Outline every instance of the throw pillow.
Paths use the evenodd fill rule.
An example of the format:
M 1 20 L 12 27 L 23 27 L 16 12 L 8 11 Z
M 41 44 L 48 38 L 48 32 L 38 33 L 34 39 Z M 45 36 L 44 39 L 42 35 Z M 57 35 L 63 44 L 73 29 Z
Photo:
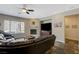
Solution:
M 0 40 L 3 40 L 4 39 L 4 35 L 2 34 L 0 34 Z

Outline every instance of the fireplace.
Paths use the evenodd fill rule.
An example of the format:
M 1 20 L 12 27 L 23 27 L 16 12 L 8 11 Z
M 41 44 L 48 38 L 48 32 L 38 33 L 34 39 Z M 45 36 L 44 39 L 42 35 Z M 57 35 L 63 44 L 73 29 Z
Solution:
M 35 29 L 31 29 L 30 32 L 30 34 L 35 35 L 37 34 L 37 30 Z

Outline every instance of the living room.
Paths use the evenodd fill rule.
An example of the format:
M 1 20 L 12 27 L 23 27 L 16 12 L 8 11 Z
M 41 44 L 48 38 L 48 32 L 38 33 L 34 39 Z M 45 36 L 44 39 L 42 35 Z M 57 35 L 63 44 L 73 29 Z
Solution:
M 69 36 L 68 36 L 71 31 L 71 29 L 69 33 L 68 33 L 64 30 L 69 27 L 68 25 L 68 21 L 66 24 L 65 18 L 68 16 L 77 15 L 79 14 L 79 5 L 77 4 L 43 4 L 45 5 L 41 4 L 35 4 L 37 5 L 29 4 L 4 4 L 0 5 L 0 30 L 1 36 L 0 45 L 0 49 L 1 47 L 0 53 L 20 53 L 18 54 L 23 53 L 28 53 L 33 54 L 38 53 L 42 54 L 41 53 L 47 54 L 45 53 L 49 54 L 53 54 L 68 53 L 79 53 L 78 48 L 77 46 L 76 49 L 77 47 L 76 51 L 75 49 L 71 51 L 67 50 L 69 49 L 72 50 L 69 48 L 63 48 L 67 46 L 68 47 L 66 44 L 72 44 L 73 43 L 66 43 L 68 42 L 72 42 L 72 41 L 68 41 L 66 42 L 66 39 L 64 38 L 71 39 L 70 37 L 70 36 Z M 33 42 L 38 42 L 33 44 L 35 44 L 35 46 L 31 46 L 31 49 L 29 46 L 28 52 L 24 52 L 26 51 L 26 45 L 27 45 L 25 41 L 26 41 L 29 43 L 29 41 Z M 42 44 L 39 44 L 38 46 L 39 40 L 42 40 L 43 39 L 47 40 Z M 6 36 L 9 36 L 7 40 L 5 37 L 4 38 L 2 34 L 2 33 L 3 32 L 7 34 Z M 71 27 L 76 28 L 77 26 L 75 25 L 76 23 Z M 74 45 L 72 46 L 68 46 L 73 48 L 74 47 L 75 43 L 73 40 Z M 75 39 L 76 36 L 73 35 L 74 36 L 71 36 L 72 37 Z M 19 50 L 20 47 L 22 47 L 24 48 Z M 75 35 L 78 33 L 74 31 Z M 73 29 L 71 34 L 72 35 L 73 31 Z M 78 39 L 77 37 L 77 41 L 78 43 Z M 16 43 L 16 42 L 20 42 L 20 43 Z M 3 39 L 1 39 L 2 37 L 3 37 Z M 28 41 L 28 38 L 30 40 Z M 24 43 L 21 43 L 22 41 Z M 44 47 L 43 49 L 41 48 Z M 5 36 L 5 34 L 3 35 Z M 78 46 L 78 44 L 76 45 Z M 66 25 L 68 26 L 65 26 Z M 68 29 L 67 30 L 68 32 Z M 51 40 L 48 40 L 49 39 Z M 43 45 L 44 44 L 46 45 Z M 13 49 L 10 49 L 11 48 Z M 22 51 L 23 50 L 25 51 Z M 16 52 L 17 51 L 19 52 Z

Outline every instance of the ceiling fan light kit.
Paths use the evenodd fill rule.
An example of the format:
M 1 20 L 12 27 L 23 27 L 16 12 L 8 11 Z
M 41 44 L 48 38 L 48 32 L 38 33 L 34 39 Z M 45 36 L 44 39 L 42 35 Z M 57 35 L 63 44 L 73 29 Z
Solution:
M 24 9 L 22 9 L 22 12 L 26 13 L 26 10 Z

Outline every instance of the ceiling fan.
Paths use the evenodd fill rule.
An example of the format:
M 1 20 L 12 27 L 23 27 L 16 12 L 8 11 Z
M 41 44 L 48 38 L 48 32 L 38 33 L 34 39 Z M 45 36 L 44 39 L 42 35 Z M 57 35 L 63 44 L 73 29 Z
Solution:
M 30 12 L 35 12 L 33 11 L 35 10 L 31 9 L 26 8 L 26 7 L 25 3 L 22 8 L 20 8 L 22 13 L 25 13 L 30 14 Z

